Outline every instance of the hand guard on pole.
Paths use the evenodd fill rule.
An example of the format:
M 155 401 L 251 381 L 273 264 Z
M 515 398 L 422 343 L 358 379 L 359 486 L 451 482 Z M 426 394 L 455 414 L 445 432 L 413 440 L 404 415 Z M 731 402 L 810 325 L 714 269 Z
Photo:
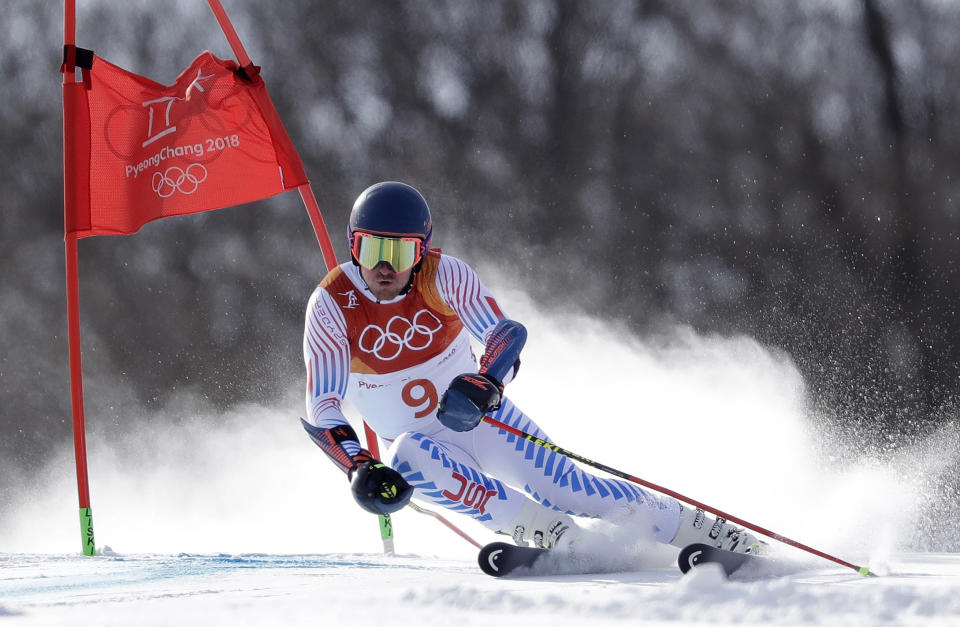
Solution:
M 377 461 L 371 453 L 360 446 L 359 439 L 353 428 L 348 424 L 340 425 L 326 429 L 314 426 L 301 418 L 302 425 L 316 445 L 348 476 L 362 464 L 372 461 Z
M 485 351 L 480 361 L 480 368 L 479 373 L 490 378 L 498 384 L 502 393 L 503 385 L 510 382 L 516 374 L 520 365 L 519 355 L 524 346 L 527 335 L 525 327 L 518 322 L 504 318 L 491 331 L 486 342 Z

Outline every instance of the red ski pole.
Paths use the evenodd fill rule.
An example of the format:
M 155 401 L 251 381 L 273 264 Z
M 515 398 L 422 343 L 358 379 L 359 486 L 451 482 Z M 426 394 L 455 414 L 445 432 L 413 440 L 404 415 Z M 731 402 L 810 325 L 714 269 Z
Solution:
M 495 427 L 549 450 L 563 455 L 571 459 L 601 470 L 607 473 L 666 495 L 720 517 L 761 534 L 856 571 L 863 576 L 875 576 L 868 568 L 856 565 L 823 552 L 764 528 L 680 494 L 667 488 L 652 483 L 589 459 L 508 425 L 489 416 L 484 416 L 483 421 Z

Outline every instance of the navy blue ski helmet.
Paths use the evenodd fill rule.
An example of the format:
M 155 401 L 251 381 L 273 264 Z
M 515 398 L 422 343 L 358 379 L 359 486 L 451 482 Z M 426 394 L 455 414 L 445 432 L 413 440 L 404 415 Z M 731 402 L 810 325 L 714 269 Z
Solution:
M 404 183 L 388 181 L 375 184 L 363 191 L 354 203 L 348 222 L 348 239 L 352 252 L 355 248 L 357 232 L 386 237 L 403 238 L 415 238 L 421 241 L 420 259 L 427 254 L 432 240 L 432 220 L 430 210 L 423 196 L 413 187 Z

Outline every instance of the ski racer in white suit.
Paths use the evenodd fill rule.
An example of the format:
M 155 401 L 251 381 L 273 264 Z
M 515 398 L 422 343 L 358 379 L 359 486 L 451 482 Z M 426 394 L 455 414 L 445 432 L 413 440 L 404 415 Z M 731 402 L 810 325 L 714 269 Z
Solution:
M 756 550 L 754 537 L 702 512 L 690 510 L 671 498 L 651 493 L 630 482 L 594 476 L 561 455 L 499 429 L 479 424 L 485 414 L 549 442 L 541 428 L 503 395 L 503 388 L 516 375 L 526 330 L 506 316 L 501 306 L 465 262 L 431 249 L 432 221 L 426 201 L 417 190 L 400 182 L 386 182 L 371 186 L 358 197 L 350 216 L 348 231 L 352 259 L 329 272 L 312 294 L 305 314 L 304 355 L 307 374 L 307 419 L 302 424 L 315 443 L 348 475 L 355 500 L 367 511 L 386 514 L 402 508 L 412 496 L 466 514 L 492 530 L 512 536 L 516 543 L 552 548 L 575 526 L 573 516 L 635 521 L 650 538 L 681 547 L 697 541 L 741 552 Z M 363 448 L 340 408 L 345 399 L 352 403 L 367 422 L 390 446 L 383 464 Z M 470 345 L 471 336 L 485 347 L 479 367 Z

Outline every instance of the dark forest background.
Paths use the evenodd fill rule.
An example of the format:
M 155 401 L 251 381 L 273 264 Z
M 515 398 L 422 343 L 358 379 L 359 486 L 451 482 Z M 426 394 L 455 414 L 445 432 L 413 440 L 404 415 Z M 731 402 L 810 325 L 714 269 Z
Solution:
M 405 180 L 422 190 L 434 210 L 438 244 L 473 262 L 494 257 L 545 309 L 574 307 L 597 317 L 623 321 L 650 339 L 672 323 L 723 334 L 748 334 L 789 354 L 805 375 L 811 402 L 839 429 L 853 430 L 870 447 L 922 433 L 956 417 L 960 347 L 958 240 L 960 233 L 960 2 L 937 0 L 727 1 L 623 0 L 383 1 L 223 0 L 307 167 L 341 260 L 347 212 L 358 192 L 379 179 Z M 214 408 L 279 399 L 302 377 L 300 350 L 303 306 L 324 268 L 308 219 L 294 193 L 253 205 L 152 223 L 135 236 L 90 238 L 79 242 L 88 424 L 92 431 L 129 428 L 129 407 L 155 420 L 178 420 L 177 399 L 197 398 Z M 0 141 L 6 164 L 0 183 L 0 421 L 0 466 L 30 469 L 71 437 L 63 264 L 60 64 L 62 20 L 60 3 L 11 0 L 0 28 L 3 105 L 0 109 Z M 204 2 L 117 2 L 78 0 L 78 44 L 123 67 L 167 84 L 202 50 L 233 56 Z

